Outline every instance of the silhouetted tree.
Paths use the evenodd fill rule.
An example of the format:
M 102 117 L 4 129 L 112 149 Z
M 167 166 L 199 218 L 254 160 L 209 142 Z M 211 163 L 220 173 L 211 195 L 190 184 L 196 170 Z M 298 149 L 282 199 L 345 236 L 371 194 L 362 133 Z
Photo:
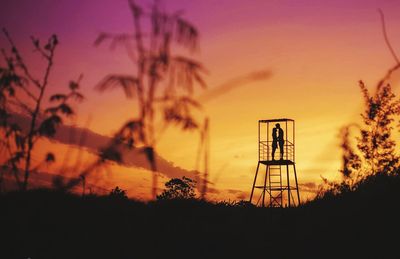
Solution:
M 182 179 L 177 178 L 173 178 L 167 182 L 165 184 L 166 189 L 159 195 L 157 197 L 158 200 L 184 199 L 192 199 L 196 197 L 195 190 L 196 181 L 193 180 L 187 177 L 183 176 Z
M 83 96 L 78 92 L 79 84 L 79 79 L 77 82 L 71 81 L 69 87 L 69 93 L 65 94 L 55 94 L 51 96 L 49 101 L 55 105 L 44 109 L 43 106 L 43 99 L 46 94 L 49 87 L 49 77 L 53 67 L 55 51 L 58 44 L 58 40 L 56 35 L 52 35 L 43 46 L 38 39 L 31 37 L 32 42 L 35 50 L 46 62 L 46 66 L 41 79 L 35 78 L 7 31 L 3 29 L 4 34 L 10 45 L 11 49 L 10 55 L 2 48 L 2 52 L 6 66 L 0 68 L 0 131 L 2 135 L 2 140 L 0 144 L 7 150 L 7 159 L 4 164 L 10 172 L 12 172 L 20 189 L 27 191 L 30 173 L 37 170 L 43 162 L 48 163 L 55 161 L 55 155 L 51 153 L 47 154 L 43 161 L 34 167 L 32 165 L 32 154 L 35 145 L 40 138 L 54 136 L 57 126 L 63 123 L 63 117 L 70 117 L 75 114 L 70 105 L 70 100 L 83 101 Z M 28 128 L 24 128 L 18 121 L 13 118 L 17 115 L 23 115 L 29 124 Z M 23 171 L 23 177 L 19 176 L 21 171 Z
M 108 75 L 95 87 L 101 91 L 119 87 L 123 90 L 127 98 L 134 98 L 138 106 L 132 113 L 138 115 L 133 119 L 129 120 L 116 135 L 113 143 L 101 152 L 107 156 L 117 160 L 121 158 L 116 147 L 121 144 L 131 147 L 144 146 L 144 150 L 153 172 L 153 181 L 152 196 L 156 198 L 157 180 L 155 154 L 156 144 L 163 131 L 170 125 L 178 126 L 182 130 L 189 130 L 198 128 L 198 124 L 192 116 L 192 109 L 201 107 L 192 97 L 195 85 L 206 86 L 202 76 L 205 70 L 201 63 L 189 57 L 174 53 L 175 48 L 179 48 L 179 53 L 186 49 L 192 55 L 198 47 L 198 30 L 190 23 L 182 18 L 182 12 L 167 13 L 162 7 L 159 1 L 154 1 L 150 8 L 144 8 L 132 0 L 128 0 L 133 19 L 134 34 L 127 34 L 101 33 L 95 42 L 96 46 L 107 40 L 111 40 L 111 48 L 120 45 L 125 47 L 129 57 L 135 65 L 135 71 L 128 75 L 114 74 Z M 159 128 L 155 126 L 156 121 L 163 121 Z
M 369 174 L 398 172 L 399 158 L 395 151 L 396 143 L 392 137 L 393 122 L 400 113 L 400 100 L 396 98 L 389 83 L 391 77 L 400 67 L 399 59 L 390 42 L 387 33 L 383 11 L 378 9 L 381 18 L 382 30 L 385 42 L 392 56 L 396 62 L 385 74 L 378 82 L 372 95 L 368 90 L 364 83 L 360 80 L 359 84 L 364 97 L 364 111 L 361 115 L 363 120 L 361 126 L 355 124 L 351 124 L 343 127 L 340 134 L 342 142 L 341 147 L 343 152 L 342 161 L 343 164 L 341 172 L 344 177 L 344 181 L 340 184 L 328 183 L 331 185 L 328 189 L 339 191 L 347 188 L 354 189 L 354 186 L 363 180 Z M 359 128 L 360 137 L 356 138 L 357 144 L 357 148 L 353 148 L 350 137 L 350 128 L 355 125 Z M 329 182 L 325 179 L 325 183 Z
M 334 193 L 335 191 L 339 193 L 348 190 L 352 190 L 356 184 L 369 175 L 379 173 L 393 173 L 398 166 L 399 158 L 395 151 L 396 143 L 392 138 L 393 123 L 400 110 L 400 99 L 397 99 L 391 88 L 390 84 L 383 84 L 380 82 L 377 86 L 373 95 L 368 90 L 364 83 L 360 80 L 359 84 L 363 94 L 365 111 L 361 114 L 363 120 L 361 125 L 351 124 L 343 127 L 340 133 L 342 154 L 342 168 L 340 171 L 344 177 L 341 184 L 330 183 L 325 179 L 324 181 L 327 189 Z M 352 146 L 351 129 L 355 125 L 359 131 L 359 137 L 356 138 L 356 147 Z
M 126 196 L 126 191 L 121 189 L 117 186 L 109 193 L 109 197 L 115 199 L 124 200 L 128 199 L 127 194 Z
M 393 127 L 392 123 L 399 112 L 400 106 L 400 100 L 396 98 L 389 83 L 377 87 L 375 93 L 371 95 L 364 83 L 360 80 L 360 87 L 363 93 L 365 106 L 365 110 L 362 116 L 363 120 L 363 124 L 360 131 L 361 136 L 358 140 L 358 147 L 362 154 L 362 158 L 371 171 L 372 173 L 381 172 L 392 172 L 399 162 L 399 158 L 395 151 L 396 144 L 392 137 L 392 131 Z

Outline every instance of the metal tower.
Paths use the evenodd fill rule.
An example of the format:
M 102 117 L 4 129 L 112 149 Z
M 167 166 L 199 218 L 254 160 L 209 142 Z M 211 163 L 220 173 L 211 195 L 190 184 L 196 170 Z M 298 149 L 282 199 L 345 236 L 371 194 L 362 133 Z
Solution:
M 254 201 L 257 206 L 266 207 L 287 207 L 298 206 L 300 203 L 300 197 L 297 178 L 295 162 L 295 122 L 291 119 L 284 118 L 282 119 L 258 120 L 258 161 L 249 202 L 253 202 L 253 198 L 257 197 Z M 264 177 L 259 177 L 260 164 L 266 167 Z M 293 191 L 296 197 L 293 196 Z

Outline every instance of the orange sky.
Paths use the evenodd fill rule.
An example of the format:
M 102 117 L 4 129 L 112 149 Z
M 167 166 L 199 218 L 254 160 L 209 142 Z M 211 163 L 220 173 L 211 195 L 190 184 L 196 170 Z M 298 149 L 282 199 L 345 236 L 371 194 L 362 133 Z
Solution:
M 400 31 L 396 30 L 400 25 L 400 2 L 391 0 L 379 1 L 322 1 L 302 0 L 200 1 L 168 1 L 168 9 L 184 9 L 186 17 L 197 25 L 201 33 L 201 49 L 197 56 L 210 72 L 206 79 L 210 90 L 227 81 L 258 70 L 268 70 L 273 74 L 270 79 L 260 82 L 249 83 L 204 103 L 204 111 L 211 120 L 211 145 L 210 178 L 221 192 L 217 199 L 238 199 L 250 191 L 257 160 L 257 120 L 285 117 L 296 119 L 296 159 L 300 183 L 320 183 L 320 176 L 339 180 L 340 156 L 337 136 L 341 126 L 357 119 L 362 107 L 362 101 L 357 82 L 362 79 L 372 88 L 394 61 L 384 43 L 377 8 L 382 8 L 386 16 L 388 31 L 393 45 L 400 51 Z M 112 72 L 130 72 L 131 65 L 123 50 L 109 51 L 106 47 L 96 48 L 91 45 L 100 31 L 124 32 L 131 29 L 131 18 L 125 1 L 67 1 L 19 1 L 4 0 L 0 12 L 0 25 L 6 27 L 15 38 L 18 45 L 29 55 L 28 37 L 33 34 L 44 38 L 54 32 L 58 34 L 61 42 L 54 72 L 51 79 L 55 91 L 66 86 L 69 79 L 76 79 L 81 72 L 85 75 L 82 83 L 83 91 L 89 99 L 79 106 L 78 125 L 82 126 L 90 115 L 92 119 L 90 129 L 101 134 L 110 135 L 130 116 L 135 107 L 132 102 L 125 100 L 123 93 L 118 91 L 101 94 L 93 90 L 95 84 L 105 75 Z M 157 146 L 159 154 L 179 166 L 190 170 L 194 168 L 199 135 L 169 129 Z M 113 167 L 112 184 L 122 183 L 132 197 L 146 198 L 150 195 L 150 172 L 142 169 Z M 60 145 L 47 143 L 46 148 L 63 150 Z M 2 38 L 0 45 L 5 46 Z

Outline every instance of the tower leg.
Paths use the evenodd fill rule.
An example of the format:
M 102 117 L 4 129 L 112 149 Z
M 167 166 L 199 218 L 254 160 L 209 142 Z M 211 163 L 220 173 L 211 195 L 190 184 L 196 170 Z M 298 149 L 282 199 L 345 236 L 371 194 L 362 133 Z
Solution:
M 251 204 L 253 196 L 256 182 L 257 177 L 259 168 L 260 162 L 258 162 L 256 170 L 255 177 L 253 183 L 252 189 L 249 201 Z
M 295 164 L 293 164 L 294 171 L 295 181 L 297 193 L 298 203 L 298 207 L 300 204 L 300 200 L 299 189 L 298 185 L 297 176 Z
M 269 165 L 267 165 L 266 168 L 264 181 L 263 192 L 262 203 L 262 207 L 265 207 L 265 197 L 267 185 L 266 186 L 267 182 L 267 176 L 269 168 Z
M 280 202 L 280 206 L 282 209 L 283 205 L 283 193 L 282 178 L 282 167 L 280 164 L 279 168 L 280 186 L 280 200 L 279 198 Z
M 290 166 L 286 165 L 287 175 L 287 181 L 288 197 L 288 207 L 291 207 L 291 202 L 290 195 L 291 193 L 290 188 L 290 184 L 289 171 L 289 167 Z

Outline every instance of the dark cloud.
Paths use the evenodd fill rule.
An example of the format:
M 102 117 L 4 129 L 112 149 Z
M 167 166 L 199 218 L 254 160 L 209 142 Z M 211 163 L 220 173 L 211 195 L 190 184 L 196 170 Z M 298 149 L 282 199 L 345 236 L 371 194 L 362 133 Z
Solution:
M 210 187 L 208 187 L 207 190 L 208 193 L 216 194 L 220 194 L 222 192 L 220 190 Z
M 242 193 L 237 195 L 236 198 L 239 200 L 246 200 L 247 199 L 247 195 L 243 192 Z
M 304 183 L 299 183 L 299 186 L 300 192 L 306 192 L 317 193 L 318 191 L 318 185 L 316 183 L 312 182 L 308 182 Z
M 72 126 L 62 125 L 58 127 L 57 132 L 52 139 L 64 144 L 71 145 L 79 148 L 83 148 L 92 153 L 97 154 L 99 149 L 106 146 L 111 142 L 111 138 L 106 136 L 101 135 L 90 130 L 90 129 Z M 174 165 L 173 163 L 156 154 L 155 157 L 158 172 L 169 178 L 180 178 L 183 176 L 189 177 L 196 180 L 197 182 L 201 182 L 202 178 L 199 172 L 192 170 L 187 170 Z M 151 170 L 150 164 L 147 159 L 145 152 L 140 148 L 136 148 L 132 149 L 124 149 L 122 153 L 122 165 L 130 167 L 137 167 L 149 170 Z M 28 121 L 23 115 L 13 114 L 13 120 L 19 124 L 24 129 L 29 128 Z
M 235 194 L 243 192 L 241 190 L 229 189 L 226 191 L 231 194 Z

